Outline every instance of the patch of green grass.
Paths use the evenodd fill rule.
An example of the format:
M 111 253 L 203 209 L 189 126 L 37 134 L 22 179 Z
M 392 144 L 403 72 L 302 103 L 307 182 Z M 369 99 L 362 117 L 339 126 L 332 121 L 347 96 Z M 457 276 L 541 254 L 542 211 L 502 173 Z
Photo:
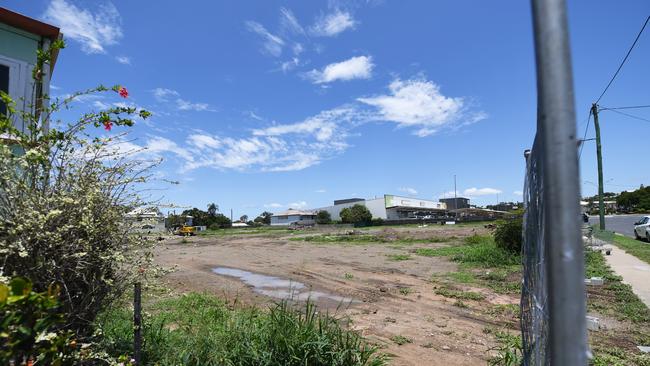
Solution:
M 470 300 L 479 301 L 484 299 L 486 297 L 482 294 L 477 292 L 457 290 L 452 289 L 448 287 L 442 287 L 435 290 L 435 294 L 441 295 L 448 298 L 453 298 L 463 300 Z
M 386 365 L 385 356 L 378 353 L 377 347 L 369 345 L 357 333 L 345 330 L 340 320 L 318 312 L 313 304 L 308 303 L 299 310 L 284 302 L 278 303 L 267 311 L 251 308 L 231 308 L 221 300 L 211 295 L 193 293 L 176 298 L 161 301 L 151 306 L 150 313 L 144 320 L 144 364 L 179 365 L 364 365 Z M 122 308 L 114 308 L 108 310 L 98 318 L 97 327 L 102 334 L 100 346 L 111 355 L 133 354 L 132 343 L 133 339 L 132 312 Z
M 585 253 L 585 270 L 587 278 L 595 276 L 604 278 L 606 283 L 602 287 L 604 294 L 600 297 L 589 303 L 589 306 L 597 309 L 620 320 L 629 320 L 635 323 L 650 322 L 650 311 L 645 305 L 632 291 L 630 286 L 621 282 L 622 278 L 616 275 L 607 264 L 601 252 L 587 250 Z
M 479 267 L 500 267 L 514 265 L 520 263 L 520 256 L 509 252 L 496 246 L 491 236 L 481 236 L 475 235 L 466 238 L 464 244 L 439 248 L 420 248 L 416 250 L 416 254 L 423 256 L 435 257 L 438 256 L 449 256 L 454 261 L 468 264 Z
M 389 254 L 387 256 L 390 261 L 403 261 L 412 259 L 412 257 L 408 254 Z
M 474 283 L 476 282 L 476 278 L 474 274 L 470 272 L 463 271 L 459 271 L 457 272 L 450 272 L 445 274 L 445 276 L 455 282 L 460 283 L 467 284 Z
M 350 280 L 354 278 L 354 276 L 350 273 L 345 273 L 344 276 L 345 279 Z
M 413 341 L 411 338 L 400 335 L 396 335 L 390 338 L 395 344 L 400 345 L 400 346 L 408 343 L 412 343 Z
M 340 243 L 354 244 L 387 243 L 398 245 L 407 245 L 421 243 L 435 243 L 446 242 L 452 240 L 451 238 L 434 236 L 435 237 L 423 238 L 395 237 L 371 234 L 356 234 L 352 235 L 346 234 L 322 234 L 320 235 L 314 235 L 291 238 L 288 240 L 295 241 L 304 241 L 318 243 L 323 243 L 342 244 Z
M 650 264 L 650 243 L 643 241 L 616 234 L 614 232 L 605 230 L 599 230 L 596 226 L 592 226 L 593 230 L 593 236 L 599 239 L 615 245 L 624 250 L 628 253 Z
M 520 336 L 516 336 L 503 331 L 496 331 L 494 334 L 498 345 L 491 349 L 492 350 L 498 353 L 488 361 L 488 365 L 493 366 L 517 366 L 521 365 L 523 361 L 522 348 L 522 341 Z
M 466 303 L 461 300 L 457 300 L 453 303 L 453 307 L 454 306 L 461 308 L 467 308 L 469 307 Z
M 399 291 L 401 294 L 406 296 L 412 293 L 412 289 L 408 287 L 401 287 L 399 290 Z

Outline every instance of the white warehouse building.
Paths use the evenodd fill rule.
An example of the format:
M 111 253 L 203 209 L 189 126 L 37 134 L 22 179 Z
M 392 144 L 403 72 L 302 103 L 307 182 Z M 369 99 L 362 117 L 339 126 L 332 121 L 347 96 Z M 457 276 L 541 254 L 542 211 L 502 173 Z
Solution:
M 379 218 L 385 220 L 396 220 L 413 219 L 427 217 L 434 217 L 446 214 L 447 208 L 445 203 L 409 197 L 390 195 L 383 195 L 385 196 L 372 199 L 353 198 L 334 201 L 334 205 L 317 209 L 314 211 L 326 211 L 330 213 L 332 220 L 340 220 L 340 213 L 342 209 L 359 204 L 366 206 L 374 218 Z

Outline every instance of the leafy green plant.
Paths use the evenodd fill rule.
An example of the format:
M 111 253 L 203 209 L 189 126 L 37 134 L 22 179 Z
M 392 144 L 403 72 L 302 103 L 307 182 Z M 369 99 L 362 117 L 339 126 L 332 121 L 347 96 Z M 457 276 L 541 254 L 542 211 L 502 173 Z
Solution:
M 494 239 L 497 247 L 501 248 L 512 253 L 519 254 L 521 251 L 523 241 L 522 220 L 521 218 L 514 219 L 498 222 L 494 234 Z
M 15 364 L 22 365 L 29 361 L 36 364 L 57 365 L 71 365 L 76 364 L 77 354 L 72 332 L 60 329 L 64 319 L 57 297 L 60 291 L 59 286 L 50 286 L 49 292 L 39 293 L 32 291 L 32 283 L 22 277 L 15 277 L 8 284 L 0 283 L 0 363 L 4 365 Z
M 147 118 L 151 113 L 134 107 L 113 106 L 103 110 L 84 113 L 79 119 L 68 123 L 62 120 L 47 126 L 46 122 L 54 119 L 58 111 L 72 108 L 72 103 L 83 96 L 105 94 L 126 98 L 129 92 L 121 85 L 110 87 L 100 86 L 70 95 L 64 99 L 51 101 L 48 95 L 34 94 L 31 99 L 36 102 L 18 110 L 14 101 L 6 93 L 0 92 L 0 96 L 7 107 L 7 114 L 0 115 L 0 135 L 4 137 L 0 147 L 0 281 L 10 276 L 22 276 L 31 280 L 36 292 L 44 292 L 53 281 L 62 285 L 61 302 L 64 326 L 81 334 L 90 332 L 89 323 L 138 276 L 151 264 L 150 247 L 152 243 L 139 236 L 129 235 L 130 225 L 124 216 L 128 211 L 148 205 L 138 196 L 138 188 L 149 180 L 151 171 L 159 162 L 136 158 L 137 151 L 126 145 L 122 135 L 109 135 L 111 129 L 132 126 L 134 118 Z M 48 67 L 52 49 L 39 52 L 34 74 L 34 84 L 41 84 L 42 69 Z M 62 42 L 54 42 L 52 48 L 62 48 Z M 103 135 L 96 131 L 102 127 L 108 132 Z M 22 122 L 23 128 L 16 128 L 15 122 Z
M 400 335 L 396 335 L 390 338 L 395 344 L 400 345 L 400 346 L 408 343 L 412 343 L 414 341 L 410 338 L 405 336 Z
M 510 334 L 506 332 L 498 331 L 495 334 L 498 344 L 497 346 L 491 349 L 497 351 L 497 355 L 489 360 L 488 363 L 491 366 L 517 366 L 521 365 L 523 361 L 521 337 Z
M 410 260 L 411 258 L 411 256 L 407 254 L 389 254 L 387 256 L 390 261 L 401 261 Z
M 341 210 L 340 215 L 343 223 L 350 223 L 356 226 L 366 226 L 370 224 L 372 219 L 372 215 L 366 206 L 359 204 L 355 204 L 354 206 L 345 208 Z
M 385 364 L 385 357 L 379 353 L 376 347 L 368 344 L 355 332 L 345 330 L 340 319 L 318 311 L 314 304 L 309 302 L 300 307 L 294 307 L 287 302 L 281 302 L 270 307 L 267 311 L 246 307 L 232 307 L 212 295 L 191 293 L 180 297 L 162 301 L 154 305 L 149 316 L 145 316 L 144 331 L 144 364 L 177 365 L 266 365 L 271 366 L 290 365 L 358 365 L 377 366 Z M 132 354 L 132 313 L 125 309 L 109 309 L 98 318 L 98 330 L 103 336 L 100 346 L 112 355 Z
M 331 216 L 329 212 L 324 210 L 318 211 L 318 212 L 316 216 L 316 223 L 321 224 L 331 224 L 332 222 Z
M 354 278 L 354 276 L 350 273 L 345 273 L 344 276 L 345 279 L 350 280 Z
M 401 287 L 399 290 L 400 294 L 407 296 L 408 295 L 414 291 L 411 288 L 407 287 Z

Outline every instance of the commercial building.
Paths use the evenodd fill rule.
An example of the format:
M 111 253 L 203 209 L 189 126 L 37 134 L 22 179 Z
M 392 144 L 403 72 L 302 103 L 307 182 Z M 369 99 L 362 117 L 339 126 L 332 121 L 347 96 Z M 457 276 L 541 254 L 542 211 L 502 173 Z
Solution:
M 126 222 L 130 225 L 130 229 L 132 232 L 145 233 L 153 233 L 155 232 L 160 233 L 166 231 L 164 215 L 155 207 L 142 207 L 131 211 L 124 216 Z
M 409 197 L 390 195 L 384 195 L 384 196 L 372 199 L 365 199 L 355 198 L 338 200 L 334 201 L 334 205 L 320 208 L 315 210 L 317 212 L 322 210 L 328 212 L 331 216 L 332 220 L 340 220 L 340 214 L 343 209 L 359 204 L 365 206 L 371 213 L 374 218 L 379 218 L 385 220 L 400 220 L 411 219 L 434 218 L 446 215 L 447 209 L 445 203 Z
M 459 197 L 455 197 L 457 198 L 445 198 L 439 199 L 439 202 L 444 203 L 449 210 L 453 210 L 466 208 L 470 208 L 469 198 Z
M 271 225 L 276 226 L 285 226 L 293 224 L 304 225 L 311 225 L 315 223 L 316 213 L 317 212 L 305 210 L 290 209 L 283 212 L 276 213 L 271 216 Z

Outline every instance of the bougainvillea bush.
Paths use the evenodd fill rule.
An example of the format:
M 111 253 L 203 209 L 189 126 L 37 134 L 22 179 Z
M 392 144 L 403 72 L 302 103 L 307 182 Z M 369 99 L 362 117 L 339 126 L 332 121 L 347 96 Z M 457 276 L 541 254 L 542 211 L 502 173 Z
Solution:
M 135 118 L 148 118 L 149 112 L 127 107 L 116 107 L 85 113 L 77 120 L 70 122 L 52 120 L 59 110 L 70 108 L 73 101 L 87 94 L 108 94 L 114 98 L 128 98 L 128 91 L 122 86 L 109 87 L 101 86 L 68 96 L 64 99 L 53 101 L 44 96 L 27 111 L 16 111 L 14 102 L 6 93 L 1 96 L 8 109 L 7 116 L 0 116 L 0 252 L 0 282 L 19 276 L 29 279 L 37 293 L 45 291 L 54 283 L 61 287 L 60 300 L 64 316 L 63 327 L 82 335 L 88 333 L 97 314 L 123 293 L 137 276 L 144 276 L 150 261 L 149 243 L 143 238 L 130 234 L 124 219 L 124 213 L 144 204 L 139 197 L 142 185 L 146 183 L 156 162 L 138 159 L 138 151 L 124 151 L 124 136 L 111 129 L 117 126 L 132 126 Z M 50 52 L 39 52 L 34 74 L 34 91 L 41 88 L 41 70 L 48 66 Z M 18 131 L 12 123 L 21 119 L 27 128 Z M 62 42 L 56 42 L 52 47 L 63 47 Z M 51 120 L 49 129 L 45 120 Z

